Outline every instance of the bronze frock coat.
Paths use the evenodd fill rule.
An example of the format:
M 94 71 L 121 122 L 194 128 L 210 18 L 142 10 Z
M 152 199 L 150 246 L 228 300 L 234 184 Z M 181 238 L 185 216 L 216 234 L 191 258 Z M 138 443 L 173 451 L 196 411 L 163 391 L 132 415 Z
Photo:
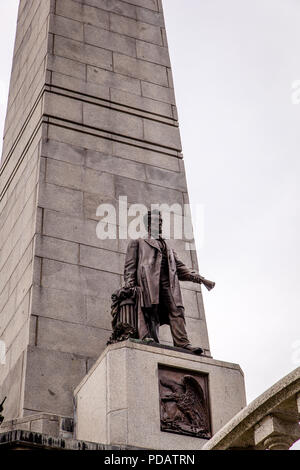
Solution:
M 140 287 L 141 295 L 141 308 L 150 308 L 154 305 L 159 305 L 159 291 L 162 254 L 159 244 L 155 239 L 149 238 L 141 238 L 129 242 L 126 255 L 124 273 L 124 279 L 126 284 L 131 282 L 135 285 Z M 177 307 L 183 307 L 183 303 L 182 298 L 179 281 L 191 281 L 194 273 L 182 262 L 178 258 L 176 253 L 168 244 L 165 239 L 167 249 L 167 253 L 169 273 L 170 290 Z M 169 324 L 167 313 L 162 312 L 160 319 L 160 325 Z

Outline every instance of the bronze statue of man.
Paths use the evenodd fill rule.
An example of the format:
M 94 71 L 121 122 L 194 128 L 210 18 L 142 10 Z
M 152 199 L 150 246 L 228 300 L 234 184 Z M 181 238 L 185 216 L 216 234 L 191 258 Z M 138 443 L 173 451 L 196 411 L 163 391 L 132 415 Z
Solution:
M 128 246 L 125 263 L 124 275 L 126 287 L 138 287 L 141 293 L 140 308 L 142 315 L 138 322 L 138 339 L 159 342 L 159 326 L 166 324 L 170 325 L 174 346 L 186 349 L 197 354 L 203 353 L 202 348 L 192 346 L 189 341 L 185 326 L 184 309 L 179 281 L 191 281 L 197 283 L 204 283 L 209 290 L 214 287 L 214 283 L 191 271 L 184 263 L 180 261 L 176 253 L 162 237 L 162 218 L 159 211 L 149 211 L 147 217 L 148 237 L 131 240 Z

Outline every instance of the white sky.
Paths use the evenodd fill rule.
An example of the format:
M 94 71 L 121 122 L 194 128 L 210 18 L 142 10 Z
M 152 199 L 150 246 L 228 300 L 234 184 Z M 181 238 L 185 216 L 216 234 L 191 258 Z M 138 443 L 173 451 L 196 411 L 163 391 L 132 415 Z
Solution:
M 204 295 L 212 351 L 214 357 L 239 363 L 245 372 L 248 400 L 252 399 L 300 364 L 300 299 L 299 286 L 300 190 L 299 186 L 300 166 L 299 152 L 300 148 L 299 128 L 300 106 L 291 104 L 291 83 L 300 77 L 300 1 L 293 0 L 164 0 L 166 20 L 191 202 L 205 204 L 205 242 L 198 252 L 200 271 L 217 282 L 215 291 Z M 294 351 L 298 342 L 298 354 Z
M 299 283 L 300 193 L 299 183 L 300 157 L 300 134 L 299 129 L 300 107 L 291 103 L 291 85 L 294 80 L 300 80 L 300 2 L 296 0 L 164 0 L 165 13 L 191 203 L 205 205 L 205 242 L 198 252 L 201 273 L 217 282 L 215 290 L 204 295 L 212 353 L 215 358 L 240 364 L 245 373 L 248 401 L 252 400 L 279 379 L 300 365 L 300 302 Z M 18 0 L 0 0 L 0 134 L 3 130 L 17 12 Z

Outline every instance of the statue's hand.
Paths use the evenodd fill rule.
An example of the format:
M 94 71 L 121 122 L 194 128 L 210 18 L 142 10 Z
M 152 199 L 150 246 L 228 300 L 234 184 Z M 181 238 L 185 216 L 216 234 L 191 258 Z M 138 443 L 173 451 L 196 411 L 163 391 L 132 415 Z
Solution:
M 211 290 L 215 287 L 215 282 L 205 279 L 204 277 L 196 273 L 192 273 L 192 282 L 202 284 L 210 291 Z
M 199 274 L 195 273 L 193 273 L 192 276 L 192 282 L 196 283 L 201 284 L 203 279 Z

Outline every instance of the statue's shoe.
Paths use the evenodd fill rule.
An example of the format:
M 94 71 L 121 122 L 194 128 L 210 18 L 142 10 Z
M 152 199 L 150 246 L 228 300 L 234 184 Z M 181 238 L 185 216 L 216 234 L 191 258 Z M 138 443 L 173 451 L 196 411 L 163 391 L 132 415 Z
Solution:
M 152 343 L 156 341 L 153 339 L 154 338 L 148 337 L 143 340 L 143 341 L 147 343 Z
M 192 352 L 197 355 L 201 355 L 205 352 L 204 351 L 201 347 L 194 347 L 190 344 L 186 346 L 182 349 L 185 349 L 191 352 Z

